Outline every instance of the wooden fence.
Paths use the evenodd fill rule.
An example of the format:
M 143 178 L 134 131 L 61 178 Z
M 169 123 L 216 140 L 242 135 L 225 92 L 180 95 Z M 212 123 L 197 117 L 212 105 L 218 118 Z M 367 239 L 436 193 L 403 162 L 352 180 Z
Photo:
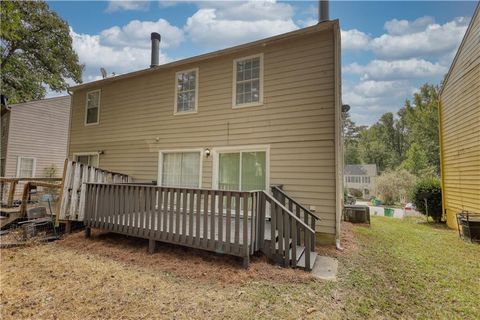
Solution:
M 23 200 L 23 195 L 22 190 L 24 190 L 26 183 L 31 182 L 43 182 L 48 183 L 61 182 L 63 178 L 58 178 L 42 177 L 38 178 L 32 177 L 14 178 L 10 178 L 0 177 L 0 187 L 2 204 L 6 207 L 12 207 L 14 203 L 15 197 L 17 197 L 16 201 L 17 200 Z M 9 194 L 6 197 L 5 194 Z
M 167 187 L 124 184 L 112 184 L 86 183 L 85 214 L 84 223 L 87 228 L 99 228 L 114 232 L 147 239 L 177 244 L 195 248 L 243 257 L 244 264 L 248 265 L 249 257 L 255 250 L 254 245 L 257 232 L 257 192 L 227 191 L 200 189 L 174 188 Z
M 131 178 L 127 175 L 104 170 L 77 162 L 76 161 L 66 160 L 64 171 L 61 198 L 58 218 L 61 220 L 76 221 L 84 221 L 84 211 L 86 187 L 85 183 L 91 182 L 106 183 L 126 183 L 131 182 Z

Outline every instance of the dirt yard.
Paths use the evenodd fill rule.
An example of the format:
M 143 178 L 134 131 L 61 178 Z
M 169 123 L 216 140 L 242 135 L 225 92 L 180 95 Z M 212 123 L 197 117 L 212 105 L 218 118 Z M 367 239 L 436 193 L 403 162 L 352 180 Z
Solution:
M 345 251 L 340 253 L 332 247 L 319 247 L 318 252 L 339 258 L 339 281 L 321 281 L 300 270 L 283 269 L 270 264 L 262 258 L 253 258 L 249 271 L 242 269 L 240 259 L 162 244 L 158 245 L 155 255 L 147 254 L 147 241 L 96 232 L 91 239 L 85 239 L 80 232 L 53 243 L 1 250 L 1 283 L 0 294 L 2 319 L 134 319 L 142 318 L 175 319 L 232 319 L 271 318 L 290 319 L 306 318 L 319 319 L 362 318 L 479 318 L 480 312 L 477 301 L 480 290 L 480 246 L 468 244 L 458 239 L 454 231 L 426 225 L 413 220 L 402 221 L 385 218 L 372 218 L 372 227 L 344 224 L 343 244 Z M 442 246 L 453 244 L 456 250 L 441 250 Z M 426 239 L 428 243 L 418 243 L 419 239 Z M 393 245 L 395 238 L 404 239 Z M 471 277 L 470 285 L 463 283 Z M 436 257 L 442 251 L 442 259 Z

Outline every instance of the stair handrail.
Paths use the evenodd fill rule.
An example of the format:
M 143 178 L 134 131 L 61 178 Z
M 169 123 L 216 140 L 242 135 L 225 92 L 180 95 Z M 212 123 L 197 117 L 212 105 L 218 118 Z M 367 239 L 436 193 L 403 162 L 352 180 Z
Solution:
M 277 186 L 271 186 L 271 188 L 276 190 L 280 192 L 281 194 L 287 198 L 293 203 L 300 208 L 305 212 L 315 219 L 318 220 L 320 220 L 320 218 L 315 215 L 301 204 L 297 201 L 291 197 L 284 191 Z
M 268 193 L 264 191 L 260 191 L 267 197 L 272 201 L 276 203 L 281 208 L 289 215 L 294 219 L 296 220 L 296 222 L 301 224 L 305 229 L 306 230 L 310 231 L 313 235 L 315 235 L 315 231 L 306 224 L 299 218 L 295 215 L 287 208 L 281 203 L 276 199 L 273 197 Z

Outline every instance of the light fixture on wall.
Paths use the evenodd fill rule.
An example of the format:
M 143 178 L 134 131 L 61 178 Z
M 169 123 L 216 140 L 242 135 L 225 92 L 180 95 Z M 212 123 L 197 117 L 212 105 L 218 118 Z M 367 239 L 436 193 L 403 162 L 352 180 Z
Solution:
M 100 155 L 102 155 L 106 152 L 103 150 L 99 150 L 96 152 Z
M 208 149 L 205 149 L 204 153 L 205 151 L 205 156 L 208 158 L 209 157 L 211 153 L 210 149 L 206 148 Z

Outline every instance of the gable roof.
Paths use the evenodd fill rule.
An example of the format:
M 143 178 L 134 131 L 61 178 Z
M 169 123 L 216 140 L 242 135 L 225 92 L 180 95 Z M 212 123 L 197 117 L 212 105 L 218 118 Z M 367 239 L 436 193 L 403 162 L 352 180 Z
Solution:
M 301 37 L 307 35 L 317 32 L 329 30 L 339 26 L 339 22 L 337 18 L 336 20 L 325 21 L 309 27 L 300 29 L 286 33 L 248 43 L 220 50 L 209 53 L 171 62 L 161 65 L 107 78 L 70 87 L 69 90 L 74 91 L 91 87 L 98 86 L 117 81 L 166 69 L 180 66 L 185 64 L 194 63 L 234 53 L 238 51 L 252 48 L 258 46 L 265 46 L 283 40 Z M 146 61 L 146 65 L 150 62 Z
M 360 164 L 358 165 L 345 165 L 344 170 L 344 174 L 347 175 L 359 175 L 372 176 L 376 176 L 377 174 L 377 169 L 376 164 Z
M 480 8 L 480 0 L 477 4 L 475 11 L 472 17 L 468 27 L 464 35 L 461 43 L 458 49 L 450 67 L 448 72 L 445 77 L 444 81 L 441 87 L 439 92 L 439 96 L 441 96 L 444 89 L 445 88 L 450 76 L 459 56 L 468 37 L 470 33 L 473 28 L 473 25 L 475 20 L 479 14 Z

